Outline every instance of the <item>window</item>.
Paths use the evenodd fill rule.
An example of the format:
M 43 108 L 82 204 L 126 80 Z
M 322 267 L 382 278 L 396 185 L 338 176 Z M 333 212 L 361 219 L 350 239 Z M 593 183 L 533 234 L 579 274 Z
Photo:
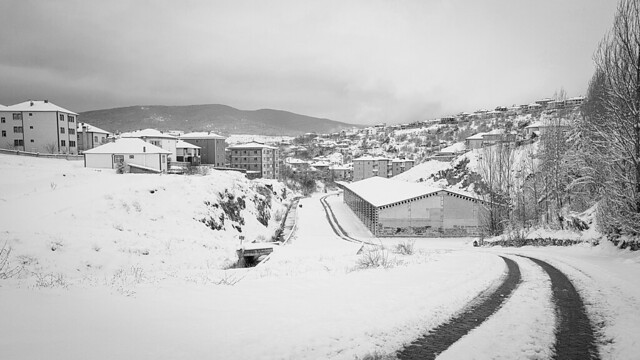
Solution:
M 33 143 L 34 143 L 34 139 L 31 139 L 30 142 Z
M 76 142 L 71 140 L 69 142 L 69 146 L 72 147 L 76 147 Z
M 33 126 L 30 126 L 30 129 L 33 129 Z
M 6 130 L 2 130 L 2 137 L 6 137 Z
M 14 129 L 14 133 L 21 133 L 23 132 L 23 128 L 20 126 L 14 126 L 13 131 Z
M 76 134 L 75 133 L 75 129 L 70 128 L 69 130 L 69 134 L 72 135 Z
M 65 140 L 61 140 L 61 146 L 65 147 L 66 145 L 66 141 Z
M 24 146 L 24 143 L 22 139 L 15 139 L 14 142 L 14 146 Z
M 1 123 L 5 123 L 6 121 L 5 117 L 1 117 L 0 120 Z
M 29 116 L 32 116 L 32 113 L 29 113 Z
M 22 114 L 20 113 L 15 113 L 11 114 L 13 115 L 13 120 L 22 120 Z
M 75 117 L 70 115 L 68 117 L 68 122 L 73 122 L 75 121 Z
M 94 139 L 95 142 L 98 142 L 98 136 L 95 136 Z
M 60 133 L 64 134 L 65 132 L 65 128 L 64 127 L 60 127 Z
M 59 116 L 60 121 L 64 121 L 64 116 L 65 115 L 61 114 Z
M 130 154 L 129 157 L 129 159 L 134 159 L 134 155 L 132 154 Z

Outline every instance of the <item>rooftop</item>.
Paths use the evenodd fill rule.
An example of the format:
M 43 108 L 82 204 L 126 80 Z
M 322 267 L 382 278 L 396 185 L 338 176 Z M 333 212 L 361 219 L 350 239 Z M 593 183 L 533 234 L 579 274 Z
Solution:
M 226 138 L 222 136 L 211 132 L 192 132 L 190 133 L 184 134 L 180 136 L 180 138 L 189 139 L 224 139 Z
M 89 150 L 84 151 L 85 154 L 140 154 L 144 153 L 157 154 L 171 154 L 171 152 L 146 142 L 138 138 L 122 138 L 117 140 L 114 142 L 105 144 Z
M 437 188 L 429 187 L 423 184 L 406 182 L 375 176 L 352 183 L 345 183 L 344 186 L 368 202 L 377 207 L 383 206 L 410 199 L 442 190 Z
M 352 183 L 340 183 L 346 188 L 350 190 L 374 206 L 378 207 L 388 205 L 441 191 L 443 191 L 473 199 L 478 199 L 478 197 L 472 194 L 427 186 L 421 183 L 408 182 L 379 177 L 376 176 Z
M 97 133 L 110 134 L 110 132 L 101 129 L 95 126 L 85 123 L 80 122 L 79 124 L 78 122 L 77 132 L 83 132 L 83 129 L 86 128 L 87 132 Z
M 142 130 L 138 130 L 131 132 L 122 133 L 120 136 L 123 138 L 157 138 L 176 139 L 176 137 L 162 132 L 158 130 L 154 129 L 146 129 Z
M 13 105 L 6 107 L 6 110 L 12 111 L 29 112 L 62 112 L 75 115 L 77 116 L 78 114 L 69 110 L 63 108 L 52 103 L 47 100 L 29 100 L 24 102 Z
M 176 144 L 176 147 L 177 149 L 182 148 L 201 149 L 201 147 L 189 143 L 182 140 L 178 140 Z
M 228 147 L 228 149 L 254 149 L 258 148 L 263 149 L 278 149 L 275 147 L 270 146 L 257 142 L 253 141 L 248 143 L 231 146 Z

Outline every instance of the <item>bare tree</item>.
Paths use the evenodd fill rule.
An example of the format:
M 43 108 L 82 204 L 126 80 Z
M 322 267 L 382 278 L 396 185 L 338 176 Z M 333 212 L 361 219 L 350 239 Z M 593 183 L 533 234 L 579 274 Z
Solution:
M 486 219 L 483 219 L 486 232 L 490 235 L 498 235 L 504 230 L 510 219 L 511 195 L 513 188 L 514 180 L 512 170 L 514 162 L 514 153 L 509 143 L 498 143 L 492 146 L 486 147 L 481 151 L 481 156 L 479 162 L 479 172 L 487 188 L 483 196 L 484 204 L 486 208 Z
M 592 103 L 581 125 L 587 130 L 588 140 L 586 151 L 596 160 L 592 163 L 603 168 L 607 176 L 583 179 L 583 183 L 591 183 L 600 193 L 599 213 L 600 223 L 607 232 L 617 234 L 640 235 L 640 6 L 637 0 L 620 0 L 615 18 L 613 27 L 600 44 L 595 54 L 596 72 L 591 83 L 588 103 Z
M 44 146 L 45 151 L 50 154 L 53 154 L 57 152 L 57 144 L 56 142 L 52 142 L 47 144 Z

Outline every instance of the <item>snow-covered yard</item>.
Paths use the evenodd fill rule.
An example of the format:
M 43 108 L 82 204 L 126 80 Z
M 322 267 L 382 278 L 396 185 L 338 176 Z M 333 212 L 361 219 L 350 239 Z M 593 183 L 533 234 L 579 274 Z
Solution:
M 269 261 L 255 268 L 223 270 L 234 258 L 240 234 L 249 240 L 268 236 L 275 228 L 274 215 L 266 228 L 257 220 L 258 210 L 252 200 L 260 192 L 255 186 L 270 184 L 274 190 L 272 214 L 285 208 L 278 183 L 247 181 L 237 174 L 215 172 L 207 176 L 151 175 L 122 175 L 82 168 L 82 163 L 4 156 L 0 156 L 0 211 L 1 221 L 0 244 L 11 246 L 11 263 L 27 268 L 20 276 L 0 281 L 0 359 L 103 359 L 124 358 L 147 359 L 330 359 L 355 359 L 371 354 L 391 354 L 455 314 L 479 294 L 500 282 L 506 268 L 499 254 L 519 262 L 524 281 L 498 313 L 442 354 L 441 358 L 548 358 L 552 348 L 555 317 L 550 300 L 549 282 L 544 272 L 530 261 L 512 254 L 521 253 L 547 260 L 569 275 L 587 302 L 588 312 L 602 332 L 602 358 L 633 359 L 640 325 L 640 287 L 636 280 L 640 274 L 640 255 L 616 250 L 607 246 L 560 248 L 472 248 L 470 239 L 416 239 L 413 255 L 402 255 L 393 251 L 401 239 L 370 239 L 385 245 L 386 267 L 365 268 L 359 244 L 339 240 L 327 223 L 318 195 L 301 200 L 297 221 L 298 230 L 289 244 L 275 251 Z M 218 200 L 225 191 L 247 198 L 242 233 L 233 227 L 239 223 L 227 220 L 220 231 L 212 230 L 198 219 L 219 215 L 216 208 L 203 202 Z M 335 195 L 330 203 L 346 231 L 356 238 L 371 236 Z

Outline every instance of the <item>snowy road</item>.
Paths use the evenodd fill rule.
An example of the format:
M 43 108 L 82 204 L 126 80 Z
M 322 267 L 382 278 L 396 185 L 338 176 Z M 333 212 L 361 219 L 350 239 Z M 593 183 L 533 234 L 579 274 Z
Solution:
M 476 359 L 521 358 L 596 359 L 601 358 L 634 359 L 638 339 L 628 330 L 625 334 L 623 329 L 638 328 L 630 322 L 638 320 L 638 284 L 632 281 L 639 273 L 639 255 L 611 248 L 607 243 L 595 248 L 589 246 L 568 248 L 478 249 L 478 252 L 489 252 L 508 255 L 525 270 L 523 281 L 509 301 L 486 322 L 443 353 L 437 358 L 472 358 Z M 343 214 L 345 218 L 355 217 L 337 196 L 331 203 L 334 212 Z M 525 321 L 515 322 L 507 317 L 508 312 Z M 382 239 L 386 246 L 394 245 L 399 240 Z M 512 254 L 527 254 L 528 259 Z M 606 295 L 610 296 L 611 305 L 605 299 Z M 416 239 L 429 244 L 431 240 Z M 513 314 L 513 309 L 519 309 L 517 314 Z M 621 314 L 629 314 L 632 320 Z M 545 271 L 534 269 L 539 266 Z M 520 335 L 514 339 L 513 333 Z

